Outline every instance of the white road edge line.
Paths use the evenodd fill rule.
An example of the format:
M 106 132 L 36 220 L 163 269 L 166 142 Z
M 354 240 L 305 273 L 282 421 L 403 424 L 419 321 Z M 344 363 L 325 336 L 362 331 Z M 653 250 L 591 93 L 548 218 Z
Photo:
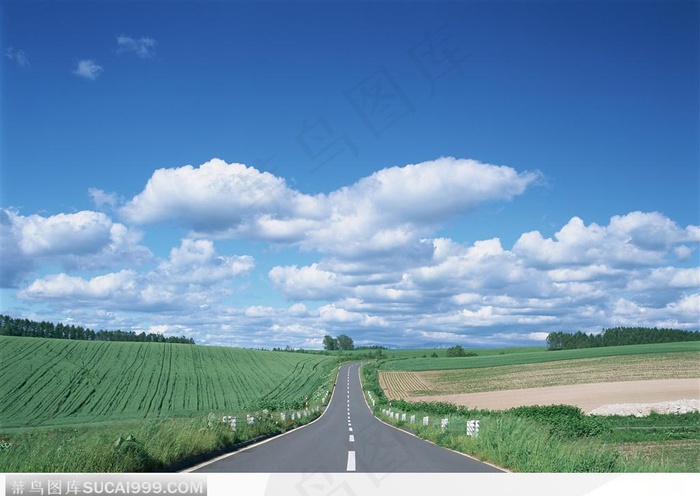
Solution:
M 347 470 L 348 471 L 353 471 L 353 473 L 356 469 L 355 451 L 348 451 Z

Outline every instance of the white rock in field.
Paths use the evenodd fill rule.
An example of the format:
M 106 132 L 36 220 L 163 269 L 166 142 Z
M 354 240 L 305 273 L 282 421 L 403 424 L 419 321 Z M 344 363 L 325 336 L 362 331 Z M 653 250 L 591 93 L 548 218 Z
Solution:
M 680 400 L 656 403 L 633 403 L 604 405 L 590 412 L 593 415 L 619 415 L 623 416 L 632 415 L 638 417 L 646 416 L 653 412 L 663 414 L 679 414 L 700 411 L 700 400 L 694 399 L 684 399 Z

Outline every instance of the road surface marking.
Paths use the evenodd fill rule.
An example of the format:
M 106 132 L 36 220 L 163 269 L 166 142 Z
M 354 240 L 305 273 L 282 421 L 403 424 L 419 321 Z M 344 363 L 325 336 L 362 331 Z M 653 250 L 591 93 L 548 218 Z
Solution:
M 354 435 L 350 434 L 352 435 L 349 435 L 349 442 L 354 442 Z
M 355 455 L 355 451 L 349 451 L 348 454 L 347 467 L 347 471 L 355 471 L 356 464 Z
M 349 427 L 349 432 L 353 432 L 353 431 L 352 427 Z

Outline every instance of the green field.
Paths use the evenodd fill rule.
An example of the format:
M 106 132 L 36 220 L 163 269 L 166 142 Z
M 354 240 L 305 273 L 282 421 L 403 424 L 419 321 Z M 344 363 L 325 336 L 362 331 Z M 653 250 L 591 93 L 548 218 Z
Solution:
M 575 350 L 545 351 L 541 348 L 523 348 L 491 350 L 487 353 L 483 350 L 474 350 L 480 356 L 443 358 L 410 358 L 385 361 L 379 369 L 387 371 L 422 371 L 467 369 L 539 363 L 586 358 L 609 357 L 613 356 L 647 354 L 700 351 L 700 342 L 678 342 L 676 343 L 665 343 L 579 349 Z
M 318 400 L 325 392 L 329 376 L 337 363 L 333 358 L 319 355 L 271 352 L 230 348 L 161 343 L 98 342 L 1 336 L 0 345 L 0 434 L 12 428 L 65 425 L 134 419 L 201 415 L 210 412 L 234 412 L 246 408 L 299 408 L 307 397 Z
M 431 356 L 434 354 L 439 358 L 446 358 L 447 348 L 422 348 L 420 349 L 381 349 L 381 353 L 382 357 L 390 360 L 411 359 L 435 359 Z M 486 356 L 512 354 L 545 351 L 547 347 L 541 346 L 530 346 L 528 347 L 488 348 L 464 348 L 465 353 L 475 353 L 481 356 Z M 369 357 L 374 358 L 378 350 L 370 349 L 354 349 L 356 350 L 336 351 L 310 351 L 310 353 L 329 354 L 336 356 L 349 357 L 351 358 L 356 357 L 360 359 Z

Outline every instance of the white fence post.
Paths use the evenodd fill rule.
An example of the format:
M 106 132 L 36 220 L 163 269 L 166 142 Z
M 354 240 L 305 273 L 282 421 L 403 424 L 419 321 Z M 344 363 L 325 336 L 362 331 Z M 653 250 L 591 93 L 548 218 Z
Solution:
M 447 426 L 449 422 L 448 418 L 443 418 L 441 421 L 441 429 L 443 432 L 445 431 Z
M 415 415 L 411 415 L 410 419 L 410 423 L 415 423 L 416 417 Z
M 471 421 L 467 421 L 467 432 L 466 432 L 468 436 L 477 437 L 479 433 L 479 420 L 469 420 Z
M 423 426 L 428 426 L 429 424 L 429 418 L 428 416 L 424 416 L 422 422 Z
M 402 421 L 406 421 L 406 414 L 404 413 L 401 414 L 401 419 Z
M 281 420 L 284 421 L 286 420 L 286 416 L 285 412 L 281 412 L 280 415 Z
M 236 427 L 237 421 L 236 417 L 230 417 L 230 425 L 233 431 L 236 431 Z
M 247 415 L 247 422 L 249 425 L 253 425 L 255 420 L 254 416 L 250 415 Z

